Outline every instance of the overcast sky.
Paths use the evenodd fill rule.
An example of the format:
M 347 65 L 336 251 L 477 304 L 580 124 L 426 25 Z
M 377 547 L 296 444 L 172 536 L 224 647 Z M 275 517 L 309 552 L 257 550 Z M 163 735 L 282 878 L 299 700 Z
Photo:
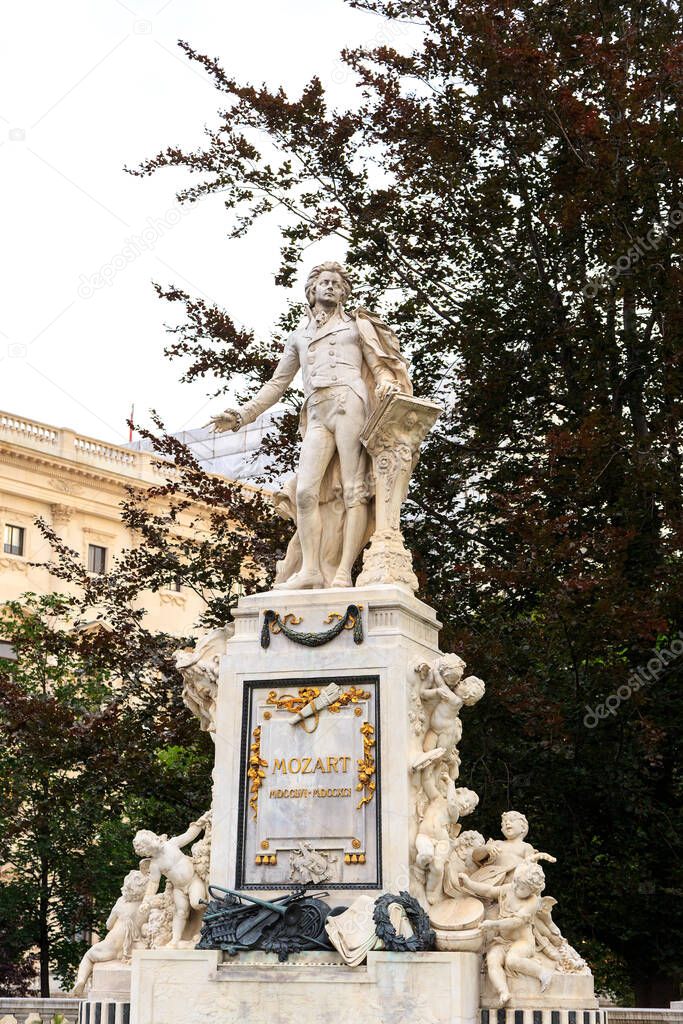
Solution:
M 274 225 L 260 227 L 249 240 L 227 241 L 228 216 L 217 197 L 191 207 L 179 218 L 173 194 L 188 176 L 171 170 L 140 180 L 122 170 L 174 143 L 190 148 L 201 144 L 203 124 L 213 124 L 221 98 L 198 67 L 185 59 L 175 43 L 181 37 L 201 52 L 219 56 L 226 70 L 246 80 L 284 86 L 292 96 L 317 73 L 337 103 L 353 100 L 353 82 L 337 55 L 344 46 L 381 41 L 386 29 L 373 15 L 350 10 L 342 0 L 222 0 L 24 0 L 3 6 L 0 36 L 0 197 L 2 301 L 0 307 L 0 409 L 119 443 L 127 441 L 126 418 L 134 401 L 138 420 L 146 421 L 149 407 L 159 410 L 172 431 L 203 425 L 217 405 L 206 398 L 206 386 L 178 384 L 181 367 L 163 358 L 165 304 L 156 298 L 150 282 L 172 283 L 226 306 L 238 321 L 267 335 L 287 296 L 273 284 L 279 241 Z M 150 246 L 122 268 L 120 255 L 130 238 Z M 332 240 L 310 252 L 311 259 L 344 257 L 337 243 Z

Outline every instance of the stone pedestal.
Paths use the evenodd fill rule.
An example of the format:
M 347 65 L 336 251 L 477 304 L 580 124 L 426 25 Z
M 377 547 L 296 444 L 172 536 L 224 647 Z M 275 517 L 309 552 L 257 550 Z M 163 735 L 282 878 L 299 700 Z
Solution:
M 132 965 L 114 961 L 94 965 L 91 984 L 86 998 L 80 1003 L 79 1024 L 128 1024 L 131 1020 L 130 1010 Z
M 436 655 L 439 624 L 432 610 L 399 586 L 385 585 L 365 588 L 270 592 L 242 598 L 235 612 L 235 632 L 221 661 L 216 710 L 211 883 L 265 896 L 306 880 L 328 891 L 331 905 L 346 905 L 360 893 L 398 892 L 409 887 L 409 850 L 413 820 L 409 772 L 411 686 L 415 680 L 414 665 Z M 295 725 L 296 698 L 302 688 L 326 689 L 335 683 L 341 695 L 333 705 Z M 359 608 L 360 620 L 322 646 L 304 646 L 285 636 L 280 623 L 299 634 L 328 632 L 345 614 L 350 602 Z M 301 841 L 308 841 L 311 851 L 301 850 Z M 309 868 L 306 852 L 315 854 Z
M 482 1009 L 481 1024 L 604 1024 L 603 1012 L 598 1009 L 599 1004 L 594 992 L 594 980 L 592 974 L 564 974 L 555 972 L 548 988 L 544 993 L 540 993 L 538 980 L 521 975 L 508 978 L 511 995 L 510 1006 L 506 1009 L 499 1008 L 497 995 L 486 974 L 482 979 L 481 1005 Z
M 132 1019 L 137 1024 L 293 1024 L 473 1024 L 478 1024 L 480 958 L 474 953 L 406 953 L 370 952 L 366 965 L 349 969 L 336 953 L 304 953 L 292 955 L 287 964 L 279 964 L 273 954 L 251 953 L 224 960 L 218 951 L 161 950 L 134 953 Z
M 210 883 L 262 899 L 277 897 L 304 883 L 334 907 L 348 906 L 357 898 L 417 889 L 416 850 L 425 843 L 427 810 L 419 805 L 427 794 L 439 813 L 443 790 L 428 795 L 423 774 L 456 743 L 444 791 L 454 786 L 450 771 L 458 766 L 459 718 L 440 747 L 424 746 L 429 717 L 423 699 L 425 682 L 458 685 L 465 666 L 458 657 L 439 654 L 436 613 L 399 584 L 375 584 L 352 588 L 268 592 L 241 598 L 234 613 L 234 634 L 214 630 L 197 652 L 196 679 L 185 672 L 185 684 L 215 740 Z M 294 953 L 281 965 L 274 954 L 241 952 L 232 959 L 215 950 L 166 949 L 134 953 L 130 1024 L 252 1024 L 306 1024 L 329 1020 L 337 1024 L 379 1024 L 416 1021 L 435 1024 L 599 1024 L 591 975 L 556 975 L 543 997 L 537 979 L 511 978 L 511 1003 L 502 1010 L 481 970 L 482 935 L 473 916 L 465 931 L 439 932 L 446 949 L 434 953 L 370 952 L 365 966 L 347 967 L 335 951 Z M 482 681 L 470 675 L 458 690 L 461 707 L 474 705 L 483 692 Z M 458 813 L 466 815 L 475 794 L 457 790 Z

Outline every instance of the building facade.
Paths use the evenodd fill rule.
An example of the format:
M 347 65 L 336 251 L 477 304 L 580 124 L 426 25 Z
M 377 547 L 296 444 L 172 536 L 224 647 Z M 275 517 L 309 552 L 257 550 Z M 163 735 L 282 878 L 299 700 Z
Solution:
M 16 599 L 26 592 L 43 593 L 68 592 L 68 585 L 31 563 L 48 561 L 53 553 L 34 523 L 38 517 L 48 522 L 70 548 L 76 550 L 91 573 L 105 573 L 118 553 L 138 542 L 121 521 L 120 504 L 129 485 L 144 487 L 164 482 L 166 471 L 155 466 L 157 459 L 147 452 L 105 443 L 65 428 L 60 428 L 0 411 L 0 602 Z M 147 611 L 145 623 L 149 629 L 185 635 L 192 629 L 205 605 L 194 592 L 170 581 L 167 588 L 145 594 L 139 602 Z

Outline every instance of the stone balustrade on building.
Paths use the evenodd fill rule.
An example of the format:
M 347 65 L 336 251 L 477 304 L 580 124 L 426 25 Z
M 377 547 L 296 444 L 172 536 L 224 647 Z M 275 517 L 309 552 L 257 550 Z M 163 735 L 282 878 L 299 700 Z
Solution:
M 168 475 L 174 475 L 178 472 L 170 465 L 160 465 L 160 457 L 146 451 L 136 451 L 126 446 L 106 443 L 66 428 L 57 428 L 39 421 L 0 411 L 0 440 L 15 444 L 87 467 L 104 470 L 151 483 L 157 483 Z

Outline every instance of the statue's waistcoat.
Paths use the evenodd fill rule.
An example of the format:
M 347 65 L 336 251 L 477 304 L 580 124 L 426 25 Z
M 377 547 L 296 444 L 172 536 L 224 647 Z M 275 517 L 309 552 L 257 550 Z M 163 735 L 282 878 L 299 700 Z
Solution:
M 313 331 L 313 325 L 296 331 L 292 339 L 296 346 L 301 366 L 305 398 L 309 398 L 315 390 L 341 385 L 350 387 L 367 405 L 368 398 L 367 389 L 362 375 L 363 357 L 360 335 L 355 320 L 350 318 L 341 319 L 335 318 L 331 323 Z

